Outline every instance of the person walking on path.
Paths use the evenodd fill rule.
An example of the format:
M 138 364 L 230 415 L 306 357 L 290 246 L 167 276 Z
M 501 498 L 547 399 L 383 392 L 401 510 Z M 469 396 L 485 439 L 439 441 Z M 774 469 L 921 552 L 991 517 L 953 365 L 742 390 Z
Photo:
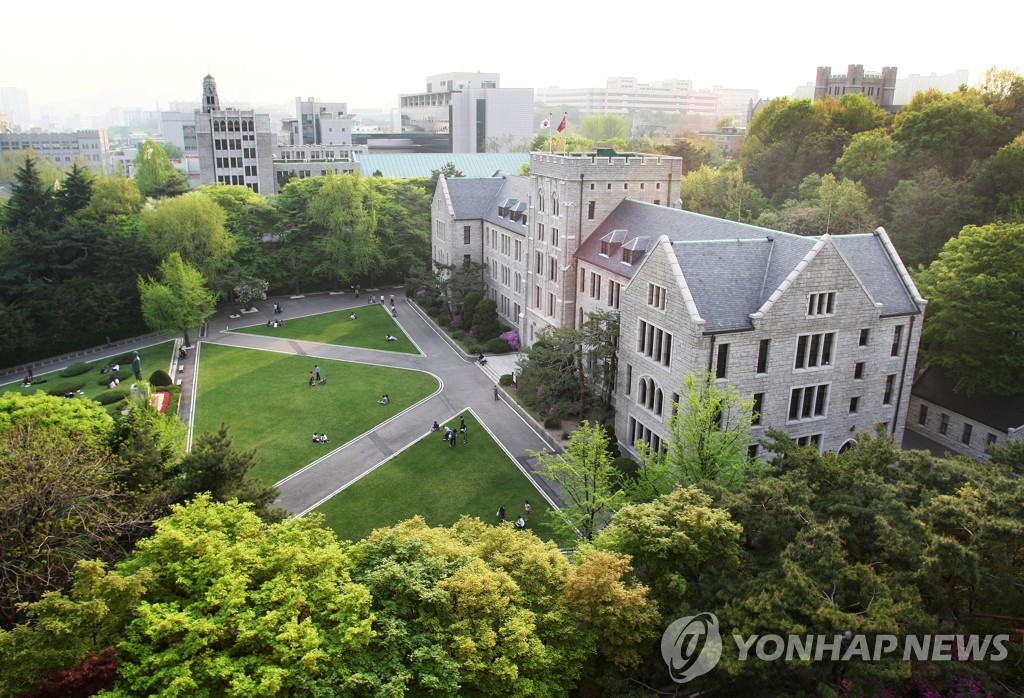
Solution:
M 499 399 L 499 390 L 497 384 L 495 384 L 493 390 L 494 401 L 498 401 Z
M 525 500 L 524 506 L 526 519 L 527 518 L 529 518 L 532 509 L 531 505 L 528 500 Z

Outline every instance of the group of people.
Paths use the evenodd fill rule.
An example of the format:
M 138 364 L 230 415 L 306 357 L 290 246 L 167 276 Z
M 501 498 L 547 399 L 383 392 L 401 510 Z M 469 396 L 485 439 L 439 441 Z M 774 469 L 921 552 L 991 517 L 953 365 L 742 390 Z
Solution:
M 521 516 L 513 523 L 517 529 L 524 529 L 526 526 L 526 522 L 530 515 L 532 510 L 531 505 L 527 499 L 524 502 L 525 517 Z M 498 508 L 497 515 L 499 524 L 503 524 L 506 520 L 506 511 L 503 505 Z
M 268 320 L 267 325 L 269 327 L 273 327 L 277 328 L 285 326 L 285 322 L 283 319 L 279 320 L 275 319 L 270 319 L 272 320 Z
M 389 333 L 387 334 L 386 335 L 386 341 L 397 341 L 397 338 L 393 335 Z
M 316 364 L 310 372 L 309 377 L 309 387 L 313 387 L 318 384 L 322 385 L 326 384 L 327 380 L 325 376 L 321 374 L 320 367 Z
M 319 433 L 315 431 L 313 432 L 312 441 L 314 443 L 329 443 L 330 441 L 327 436 L 326 433 L 322 432 Z
M 460 416 L 460 425 L 458 429 L 453 429 L 446 425 L 443 426 L 444 431 L 443 438 L 452 448 L 456 445 L 459 435 L 461 434 L 463 444 L 468 443 L 468 428 L 465 422 L 464 416 Z M 431 428 L 431 432 L 436 432 L 442 428 L 435 419 Z

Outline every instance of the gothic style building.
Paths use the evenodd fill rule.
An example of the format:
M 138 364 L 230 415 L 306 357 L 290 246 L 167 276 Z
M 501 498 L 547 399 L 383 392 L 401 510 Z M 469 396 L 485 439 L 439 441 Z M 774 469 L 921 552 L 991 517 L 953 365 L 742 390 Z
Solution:
M 529 177 L 506 176 L 483 179 L 440 178 L 433 205 L 433 260 L 448 264 L 469 259 L 487 266 L 487 291 L 505 322 L 518 329 L 525 345 L 532 344 L 544 327 L 579 326 L 588 312 L 611 309 L 620 313 L 619 368 L 615 389 L 616 432 L 629 452 L 637 440 L 660 446 L 686 374 L 705 368 L 754 399 L 757 416 L 750 452 L 755 455 L 764 428 L 780 429 L 800 442 L 835 451 L 847 447 L 858 432 L 881 424 L 901 442 L 925 304 L 883 229 L 856 235 L 805 237 L 692 213 L 673 207 L 678 199 L 681 161 L 667 156 L 600 152 L 563 154 L 533 153 Z

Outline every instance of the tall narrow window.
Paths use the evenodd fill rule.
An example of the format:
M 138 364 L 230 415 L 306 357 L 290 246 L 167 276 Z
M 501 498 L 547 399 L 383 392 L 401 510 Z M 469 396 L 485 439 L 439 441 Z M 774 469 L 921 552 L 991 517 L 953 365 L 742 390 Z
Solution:
M 716 372 L 716 378 L 721 379 L 726 378 L 727 372 L 729 344 L 719 344 L 718 348 Z
M 760 425 L 762 421 L 761 418 L 763 410 L 764 398 L 764 393 L 756 393 L 754 396 L 754 401 L 751 418 L 751 425 L 756 426 Z
M 463 233 L 464 231 L 464 244 L 471 244 L 471 226 L 464 226 Z
M 928 405 L 921 405 L 918 417 L 918 425 L 924 425 L 927 423 L 928 411 Z
M 899 356 L 900 354 L 903 329 L 903 325 L 899 325 L 894 328 L 892 348 L 891 349 L 891 356 Z
M 940 418 L 939 433 L 943 435 L 947 434 L 950 422 L 950 416 L 946 414 L 941 414 Z
M 761 374 L 767 373 L 767 365 L 770 343 L 770 339 L 762 339 L 759 344 L 756 368 L 756 373 Z
M 892 401 L 892 396 L 896 374 L 890 374 L 886 376 L 884 393 L 882 403 L 884 405 L 890 405 Z
M 965 424 L 963 425 L 963 429 L 961 438 L 961 442 L 966 445 L 970 445 L 972 434 L 973 428 L 971 424 Z

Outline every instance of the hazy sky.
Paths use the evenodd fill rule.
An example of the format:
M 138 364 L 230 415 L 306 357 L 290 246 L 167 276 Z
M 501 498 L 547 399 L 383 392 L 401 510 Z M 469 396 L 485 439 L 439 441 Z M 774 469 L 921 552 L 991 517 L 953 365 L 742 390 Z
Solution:
M 222 106 L 241 101 L 263 104 L 294 101 L 295 97 L 347 102 L 352 109 L 397 105 L 399 94 L 423 91 L 427 75 L 456 71 L 499 72 L 502 87 L 603 87 L 608 76 L 633 76 L 644 82 L 675 78 L 692 80 L 697 89 L 721 86 L 758 89 L 762 97 L 790 95 L 796 86 L 814 81 L 816 65 L 830 65 L 837 74 L 854 62 L 876 72 L 886 65 L 898 66 L 898 77 L 967 69 L 973 85 L 988 66 L 1017 70 L 1024 66 L 1024 52 L 1019 41 L 1020 12 L 1003 2 L 976 0 L 951 11 L 949 5 L 896 2 L 839 4 L 793 0 L 774 2 L 743 0 L 709 3 L 657 0 L 639 3 L 497 2 L 280 3 L 179 0 L 167 3 L 75 3 L 61 0 L 42 6 L 23 1 L 4 8 L 0 56 L 0 85 L 26 89 L 32 106 L 86 99 L 97 113 L 112 107 L 166 108 L 171 101 L 199 101 L 202 79 L 208 72 L 217 80 Z

